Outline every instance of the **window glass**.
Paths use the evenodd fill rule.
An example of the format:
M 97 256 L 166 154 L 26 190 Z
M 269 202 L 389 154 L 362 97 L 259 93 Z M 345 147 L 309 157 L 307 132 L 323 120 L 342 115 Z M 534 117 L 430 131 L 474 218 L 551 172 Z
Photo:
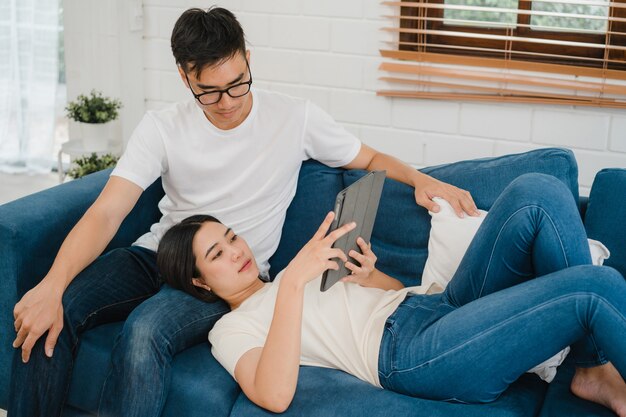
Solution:
M 546 15 L 531 15 L 531 28 L 536 29 L 560 31 L 570 31 L 578 29 L 583 29 L 587 32 L 594 33 L 604 33 L 607 29 L 607 20 L 609 7 L 609 1 L 604 0 L 597 1 L 585 1 L 584 4 L 558 3 L 556 2 L 538 2 L 536 1 L 532 3 L 532 11 L 546 12 Z M 584 3 L 579 0 L 577 3 Z
M 445 5 L 451 7 L 444 10 L 444 23 L 454 25 L 463 25 L 483 27 L 496 27 L 501 28 L 510 27 L 514 27 L 517 21 L 518 0 L 445 0 Z M 492 11 L 486 11 L 491 8 L 496 9 Z

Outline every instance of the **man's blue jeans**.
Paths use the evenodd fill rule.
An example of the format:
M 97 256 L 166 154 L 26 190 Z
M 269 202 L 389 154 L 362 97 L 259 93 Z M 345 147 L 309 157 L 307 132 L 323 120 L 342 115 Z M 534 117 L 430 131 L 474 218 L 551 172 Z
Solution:
M 592 266 L 584 229 L 572 193 L 555 178 L 540 174 L 526 174 L 512 182 L 494 204 L 469 247 L 454 277 L 442 294 L 408 296 L 386 322 L 379 357 L 379 379 L 384 388 L 423 398 L 477 403 L 493 401 L 520 375 L 570 345 L 577 366 L 593 366 L 611 361 L 622 375 L 626 375 L 626 281 L 613 268 Z
M 215 322 L 229 309 L 225 302 L 205 303 L 187 294 L 162 285 L 156 269 L 156 253 L 138 246 L 114 250 L 102 256 L 77 276 L 67 289 L 63 297 L 64 315 L 64 326 L 55 349 L 53 358 L 47 358 L 43 351 L 45 335 L 36 343 L 28 363 L 23 365 L 19 349 L 14 356 L 8 413 L 11 417 L 60 416 L 67 396 L 74 359 L 83 332 L 101 324 L 127 319 L 113 349 L 111 367 L 103 390 L 99 416 L 159 416 L 165 401 L 170 378 L 171 360 L 176 353 L 198 343 L 207 343 L 208 332 Z

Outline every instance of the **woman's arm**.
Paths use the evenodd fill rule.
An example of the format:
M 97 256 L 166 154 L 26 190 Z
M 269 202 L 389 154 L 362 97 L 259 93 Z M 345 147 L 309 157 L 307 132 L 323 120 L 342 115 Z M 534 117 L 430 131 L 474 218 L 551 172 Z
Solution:
M 274 312 L 266 341 L 262 348 L 251 349 L 240 358 L 235 368 L 235 377 L 248 398 L 256 404 L 273 412 L 284 412 L 291 402 L 295 393 L 300 362 L 301 331 L 304 289 L 306 284 L 328 269 L 339 269 L 338 263 L 330 259 L 339 258 L 344 262 L 348 259 L 340 249 L 332 248 L 334 242 L 355 227 L 354 223 L 347 224 L 325 236 L 335 215 L 331 212 L 327 216 L 315 235 L 300 251 L 287 267 L 280 280 Z
M 235 376 L 246 396 L 254 403 L 273 412 L 281 413 L 285 411 L 291 402 L 295 393 L 300 362 L 301 331 L 304 285 L 299 285 L 284 279 L 288 278 L 285 273 L 280 282 L 272 321 L 264 347 L 252 349 L 242 356 L 235 367 Z

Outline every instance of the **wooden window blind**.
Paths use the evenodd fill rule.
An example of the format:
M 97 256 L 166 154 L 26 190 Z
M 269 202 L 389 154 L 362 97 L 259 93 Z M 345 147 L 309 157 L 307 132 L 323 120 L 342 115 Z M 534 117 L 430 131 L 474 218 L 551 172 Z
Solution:
M 378 91 L 379 95 L 388 96 L 456 100 L 519 102 L 626 108 L 626 0 L 420 0 L 416 1 L 382 1 L 395 12 L 386 17 L 390 25 L 382 29 L 395 34 L 395 40 L 387 43 L 381 54 L 386 60 L 379 69 L 386 74 L 380 78 L 396 88 Z

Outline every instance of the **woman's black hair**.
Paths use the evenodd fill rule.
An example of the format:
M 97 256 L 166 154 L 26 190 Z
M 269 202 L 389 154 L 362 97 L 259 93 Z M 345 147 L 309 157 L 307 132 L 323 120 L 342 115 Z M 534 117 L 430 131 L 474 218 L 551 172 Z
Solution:
M 210 222 L 222 223 L 211 215 L 195 215 L 185 219 L 180 223 L 170 228 L 164 235 L 159 244 L 157 254 L 157 267 L 164 281 L 172 287 L 190 294 L 203 301 L 212 302 L 221 299 L 212 292 L 196 286 L 192 282 L 192 278 L 200 278 L 200 273 L 196 267 L 196 258 L 193 252 L 193 239 L 203 223 Z
M 212 7 L 207 10 L 195 8 L 188 9 L 180 16 L 175 24 L 171 38 L 171 48 L 177 64 L 186 72 L 194 71 L 197 78 L 205 67 L 218 64 L 233 57 L 239 52 L 245 56 L 246 49 L 245 42 L 245 36 L 242 28 L 233 13 L 226 9 L 218 7 Z

